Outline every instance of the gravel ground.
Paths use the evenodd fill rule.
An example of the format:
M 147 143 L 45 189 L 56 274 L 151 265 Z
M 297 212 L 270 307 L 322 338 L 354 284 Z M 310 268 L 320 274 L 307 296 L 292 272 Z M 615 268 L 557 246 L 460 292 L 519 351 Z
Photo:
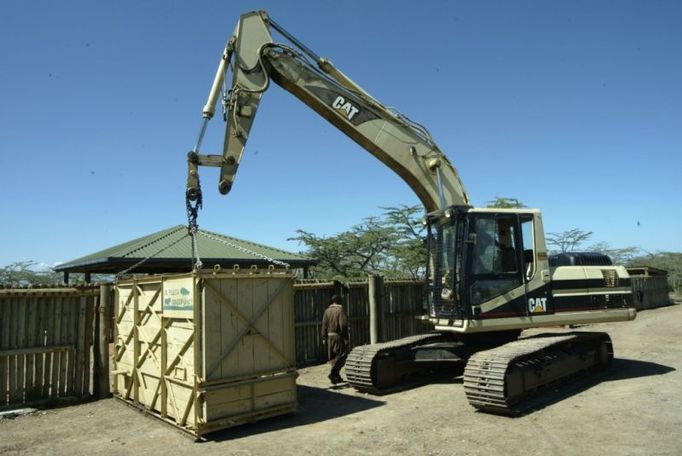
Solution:
M 644 311 L 633 322 L 592 325 L 584 329 L 609 332 L 617 355 L 612 368 L 573 388 L 556 394 L 537 409 L 520 417 L 510 418 L 476 412 L 465 400 L 461 379 L 448 380 L 382 396 L 361 394 L 347 387 L 330 388 L 327 381 L 328 366 L 317 366 L 300 370 L 299 385 L 299 410 L 293 414 L 210 434 L 206 442 L 197 443 L 172 427 L 112 399 L 56 409 L 40 410 L 25 416 L 0 419 L 0 455 L 28 454 L 35 455 L 67 454 L 72 455 L 165 455 L 170 454 L 237 455 L 415 454 L 425 455 L 476 454 L 573 455 L 682 454 L 682 329 L 682 305 Z

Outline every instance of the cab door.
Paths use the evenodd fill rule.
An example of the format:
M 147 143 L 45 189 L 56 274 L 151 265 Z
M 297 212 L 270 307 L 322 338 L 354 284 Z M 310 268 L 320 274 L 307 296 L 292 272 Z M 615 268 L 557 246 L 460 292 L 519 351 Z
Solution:
M 539 243 L 544 245 L 543 241 L 538 241 L 542 228 L 538 224 L 535 214 L 519 214 L 521 240 L 521 244 L 523 249 L 522 264 L 522 269 L 525 285 L 527 308 L 527 312 L 529 316 L 533 315 L 548 314 L 554 313 L 554 301 L 552 297 L 551 288 L 549 280 L 549 271 L 545 268 L 543 279 L 543 268 L 541 267 L 540 254 L 538 251 Z M 546 262 L 546 253 L 542 253 L 545 255 Z
M 518 213 L 477 213 L 471 215 L 469 241 L 471 253 L 468 257 L 468 295 L 475 318 L 500 318 L 527 314 L 526 309 L 525 283 L 523 268 L 523 246 Z

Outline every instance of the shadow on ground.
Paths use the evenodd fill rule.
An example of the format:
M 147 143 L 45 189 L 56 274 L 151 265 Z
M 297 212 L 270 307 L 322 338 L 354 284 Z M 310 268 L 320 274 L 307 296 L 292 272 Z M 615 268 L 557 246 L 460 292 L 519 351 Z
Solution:
M 614 359 L 611 367 L 602 373 L 605 377 L 604 381 L 613 381 L 622 380 L 666 374 L 676 370 L 675 368 L 651 362 L 638 360 L 626 359 Z
M 298 411 L 292 414 L 281 416 L 212 433 L 205 436 L 207 441 L 220 442 L 324 421 L 368 410 L 386 404 L 382 401 L 338 392 L 352 387 L 346 384 L 331 387 L 327 389 L 302 385 L 297 385 L 299 402 Z M 676 370 L 671 367 L 651 362 L 627 359 L 614 359 L 612 366 L 605 370 L 573 379 L 573 381 L 554 385 L 547 387 L 515 409 L 513 416 L 521 416 L 530 414 L 587 390 L 601 383 L 666 374 Z M 432 383 L 449 384 L 462 384 L 462 377 L 437 376 L 425 381 L 412 381 L 393 389 L 385 391 L 383 395 L 399 394 L 403 391 Z M 381 396 L 371 396 L 377 399 Z
M 514 412 L 511 416 L 527 415 L 587 390 L 599 384 L 615 381 L 666 374 L 676 370 L 671 367 L 651 362 L 627 359 L 614 359 L 612 365 L 607 369 L 582 376 L 573 378 L 570 382 L 555 384 L 545 388 L 538 394 L 515 408 Z
M 425 385 L 438 384 L 463 384 L 463 379 L 461 376 L 461 372 L 457 373 L 437 374 L 428 374 L 424 377 L 414 376 L 404 380 L 395 386 L 381 390 L 380 392 L 372 393 L 374 397 L 381 398 L 379 397 L 389 396 L 425 386 Z
M 271 418 L 255 423 L 240 426 L 205 435 L 206 440 L 216 442 L 235 439 L 314 423 L 332 419 L 371 409 L 385 404 L 385 402 L 335 392 L 345 388 L 340 386 L 328 389 L 299 385 L 297 387 L 299 404 L 298 409 L 295 413 Z

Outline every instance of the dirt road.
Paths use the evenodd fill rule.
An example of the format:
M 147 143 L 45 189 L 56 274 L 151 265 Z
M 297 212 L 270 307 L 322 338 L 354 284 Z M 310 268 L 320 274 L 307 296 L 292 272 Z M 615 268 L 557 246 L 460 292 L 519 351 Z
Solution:
M 28 454 L 147 455 L 192 454 L 211 455 L 325 455 L 330 454 L 363 455 L 414 454 L 425 455 L 476 454 L 573 455 L 682 454 L 682 305 L 644 311 L 633 322 L 592 325 L 585 329 L 610 332 L 617 355 L 613 368 L 574 390 L 558 394 L 553 401 L 524 416 L 513 418 L 478 413 L 466 402 L 460 378 L 379 397 L 361 394 L 349 388 L 329 389 L 326 378 L 327 366 L 318 366 L 301 370 L 299 380 L 299 411 L 294 414 L 211 434 L 207 442 L 197 443 L 169 426 L 111 399 L 0 420 L 0 455 Z

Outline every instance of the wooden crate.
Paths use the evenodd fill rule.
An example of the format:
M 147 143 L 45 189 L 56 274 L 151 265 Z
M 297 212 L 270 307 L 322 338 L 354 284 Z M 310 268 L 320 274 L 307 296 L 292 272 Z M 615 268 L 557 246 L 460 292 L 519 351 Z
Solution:
M 180 275 L 169 275 L 122 281 L 116 284 L 116 351 L 114 355 L 114 396 L 177 426 L 198 438 L 203 434 L 232 426 L 294 411 L 297 405 L 293 310 L 293 275 L 275 270 L 251 270 L 247 272 L 220 273 L 202 272 Z

